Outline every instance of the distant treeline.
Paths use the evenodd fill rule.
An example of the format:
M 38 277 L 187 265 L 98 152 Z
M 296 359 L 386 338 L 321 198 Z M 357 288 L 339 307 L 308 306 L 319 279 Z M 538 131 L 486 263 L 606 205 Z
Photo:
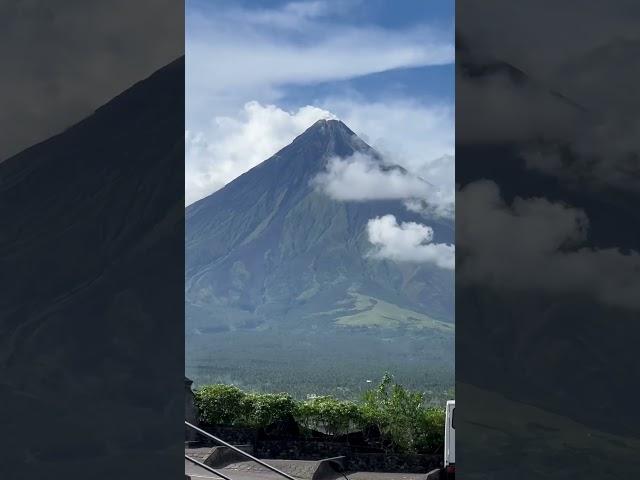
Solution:
M 444 342 L 438 346 L 435 340 L 416 334 L 410 339 L 395 337 L 392 332 L 385 332 L 386 338 L 377 345 L 380 351 L 372 350 L 368 334 L 350 332 L 334 332 L 314 331 L 307 333 L 307 342 L 284 341 L 285 332 L 266 330 L 258 335 L 253 332 L 236 332 L 218 335 L 215 339 L 192 336 L 187 340 L 188 353 L 185 373 L 197 386 L 215 384 L 232 384 L 249 391 L 270 392 L 287 392 L 297 399 L 304 399 L 313 394 L 331 395 L 338 399 L 360 401 L 362 396 L 385 371 L 392 372 L 396 381 L 407 388 L 425 393 L 425 402 L 434 405 L 442 405 L 451 398 L 454 384 L 454 345 Z
M 339 400 L 332 396 L 310 396 L 305 400 L 296 400 L 288 393 L 262 393 L 248 392 L 232 385 L 219 384 L 203 386 L 195 391 L 195 397 L 201 421 L 207 424 L 261 428 L 267 427 L 277 422 L 293 419 L 308 433 L 317 430 L 336 437 L 342 436 L 354 431 L 375 429 L 380 434 L 380 445 L 384 448 L 403 453 L 433 453 L 441 449 L 444 441 L 445 412 L 442 407 L 430 406 L 422 393 L 410 390 L 397 383 L 386 373 L 379 385 L 365 392 L 359 401 Z

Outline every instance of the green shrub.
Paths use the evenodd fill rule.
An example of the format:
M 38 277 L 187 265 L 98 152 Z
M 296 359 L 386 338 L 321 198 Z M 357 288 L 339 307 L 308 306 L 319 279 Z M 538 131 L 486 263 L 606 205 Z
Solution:
M 369 424 L 377 426 L 390 449 L 398 452 L 435 451 L 438 435 L 444 436 L 444 410 L 436 407 L 426 408 L 424 404 L 424 395 L 418 392 L 412 392 L 400 385 L 392 383 L 394 379 L 387 373 L 378 387 L 365 393 L 361 409 L 364 421 Z
M 195 391 L 195 402 L 199 412 L 200 419 L 205 422 L 210 424 L 233 425 L 242 425 L 247 423 L 248 407 L 246 400 L 247 394 L 237 387 L 230 385 L 217 384 L 205 386 Z
M 444 444 L 445 414 L 445 408 L 431 407 L 424 410 L 419 420 L 418 429 L 416 433 L 416 449 L 419 451 L 434 453 L 442 449 Z
M 329 434 L 335 435 L 346 434 L 354 427 L 362 424 L 362 417 L 359 406 L 353 402 L 338 400 L 331 396 L 319 396 L 309 398 L 298 405 L 296 419 L 306 427 L 310 429 L 320 429 Z
M 386 373 L 378 388 L 365 392 L 362 409 L 365 421 L 376 426 L 392 449 L 401 452 L 415 451 L 414 443 L 420 416 L 423 409 L 423 395 L 417 392 L 411 392 L 400 385 L 392 383 L 392 377 Z
M 295 415 L 297 405 L 296 401 L 287 393 L 272 394 L 261 394 L 251 393 L 246 396 L 245 401 L 246 409 L 248 413 L 247 418 L 247 425 L 255 427 L 265 427 L 277 421 L 284 420 Z
M 336 435 L 345 434 L 355 428 L 375 426 L 381 431 L 383 448 L 400 453 L 423 452 L 434 453 L 442 448 L 444 441 L 445 410 L 440 407 L 427 407 L 422 393 L 411 391 L 393 382 L 393 378 L 386 373 L 379 386 L 365 393 L 360 403 L 339 400 L 331 396 L 311 397 L 299 403 L 286 393 L 272 394 L 246 393 L 234 386 L 217 384 L 202 387 L 194 393 L 201 421 L 211 424 L 257 427 L 265 427 L 277 421 L 293 417 L 308 429 L 320 429 L 329 434 Z

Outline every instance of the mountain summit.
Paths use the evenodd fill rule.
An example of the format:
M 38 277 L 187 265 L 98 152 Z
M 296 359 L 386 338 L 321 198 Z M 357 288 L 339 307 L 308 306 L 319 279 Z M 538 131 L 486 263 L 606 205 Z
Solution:
M 349 127 L 340 120 L 334 119 L 320 119 L 308 128 L 300 137 L 308 135 L 316 135 L 336 138 L 340 137 L 347 138 L 357 136 Z
M 275 364 L 284 371 L 303 367 L 311 360 L 329 362 L 341 360 L 341 365 L 359 365 L 349 376 L 370 367 L 370 375 L 380 375 L 382 367 L 363 359 L 376 350 L 387 351 L 379 357 L 397 360 L 399 373 L 405 372 L 407 382 L 416 379 L 408 370 L 418 367 L 424 369 L 426 359 L 431 358 L 439 370 L 453 372 L 453 273 L 433 266 L 401 264 L 372 258 L 366 227 L 370 219 L 387 214 L 395 215 L 399 221 L 425 222 L 424 218 L 407 211 L 400 201 L 343 202 L 334 200 L 316 188 L 313 181 L 333 157 L 345 158 L 359 152 L 381 161 L 382 157 L 339 120 L 319 120 L 280 151 L 213 194 L 186 208 L 186 265 L 185 280 L 187 355 L 187 374 L 197 381 L 238 380 L 237 373 L 249 363 L 263 366 Z M 427 219 L 438 241 L 453 242 L 453 222 L 435 218 Z M 298 359 L 295 349 L 303 344 L 308 346 Z M 215 362 L 210 360 L 212 344 L 218 353 Z M 272 372 L 263 372 L 263 378 L 272 377 Z M 248 382 L 245 370 L 242 379 Z
M 306 130 L 293 141 L 288 148 L 299 148 L 304 145 L 315 148 L 314 155 L 317 156 L 324 148 L 325 153 L 341 156 L 346 156 L 351 154 L 358 150 L 368 151 L 372 149 L 365 143 L 346 125 L 342 121 L 333 119 L 322 119 L 317 121 Z
M 239 177 L 219 191 L 187 207 L 187 215 L 211 203 L 217 203 L 221 191 L 241 191 L 254 181 L 259 182 L 254 187 L 264 191 L 275 187 L 269 180 L 282 184 L 288 181 L 293 182 L 289 187 L 311 179 L 326 167 L 327 161 L 332 157 L 348 157 L 358 152 L 378 157 L 377 153 L 341 121 L 321 119 L 317 121 L 285 147 L 268 159 Z

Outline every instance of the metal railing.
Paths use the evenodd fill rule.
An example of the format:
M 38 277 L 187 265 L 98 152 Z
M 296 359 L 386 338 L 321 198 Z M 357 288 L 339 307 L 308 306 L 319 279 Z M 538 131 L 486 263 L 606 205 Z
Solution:
M 255 457 L 213 435 L 186 421 L 185 420 L 185 425 L 201 434 L 230 449 L 248 459 L 255 462 L 280 476 L 289 480 L 299 480 Z M 185 458 L 193 463 L 198 465 L 226 480 L 231 480 L 229 477 L 194 459 L 185 454 Z
M 214 469 L 203 463 L 198 461 L 191 457 L 189 457 L 186 453 L 185 455 L 185 459 L 198 466 L 212 473 L 225 480 L 232 480 L 231 478 Z

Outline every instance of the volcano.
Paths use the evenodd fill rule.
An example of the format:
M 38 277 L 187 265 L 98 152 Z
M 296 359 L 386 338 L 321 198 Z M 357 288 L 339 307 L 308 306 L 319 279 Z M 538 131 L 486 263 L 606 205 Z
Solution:
M 282 150 L 211 195 L 186 208 L 186 265 L 185 276 L 187 373 L 197 381 L 231 381 L 251 387 L 291 387 L 292 381 L 305 392 L 330 387 L 313 369 L 338 371 L 337 380 L 357 390 L 357 374 L 382 375 L 386 368 L 395 371 L 409 383 L 423 385 L 429 369 L 437 371 L 438 382 L 453 381 L 453 272 L 426 264 L 397 263 L 372 257 L 366 226 L 370 219 L 391 213 L 400 221 L 414 221 L 432 226 L 435 242 L 453 243 L 454 229 L 451 219 L 424 216 L 408 211 L 400 201 L 336 201 L 320 191 L 314 181 L 332 158 L 347 158 L 358 153 L 383 164 L 382 156 L 339 120 L 319 120 Z M 303 378 L 315 378 L 305 387 Z M 289 380 L 276 380 L 281 375 Z

